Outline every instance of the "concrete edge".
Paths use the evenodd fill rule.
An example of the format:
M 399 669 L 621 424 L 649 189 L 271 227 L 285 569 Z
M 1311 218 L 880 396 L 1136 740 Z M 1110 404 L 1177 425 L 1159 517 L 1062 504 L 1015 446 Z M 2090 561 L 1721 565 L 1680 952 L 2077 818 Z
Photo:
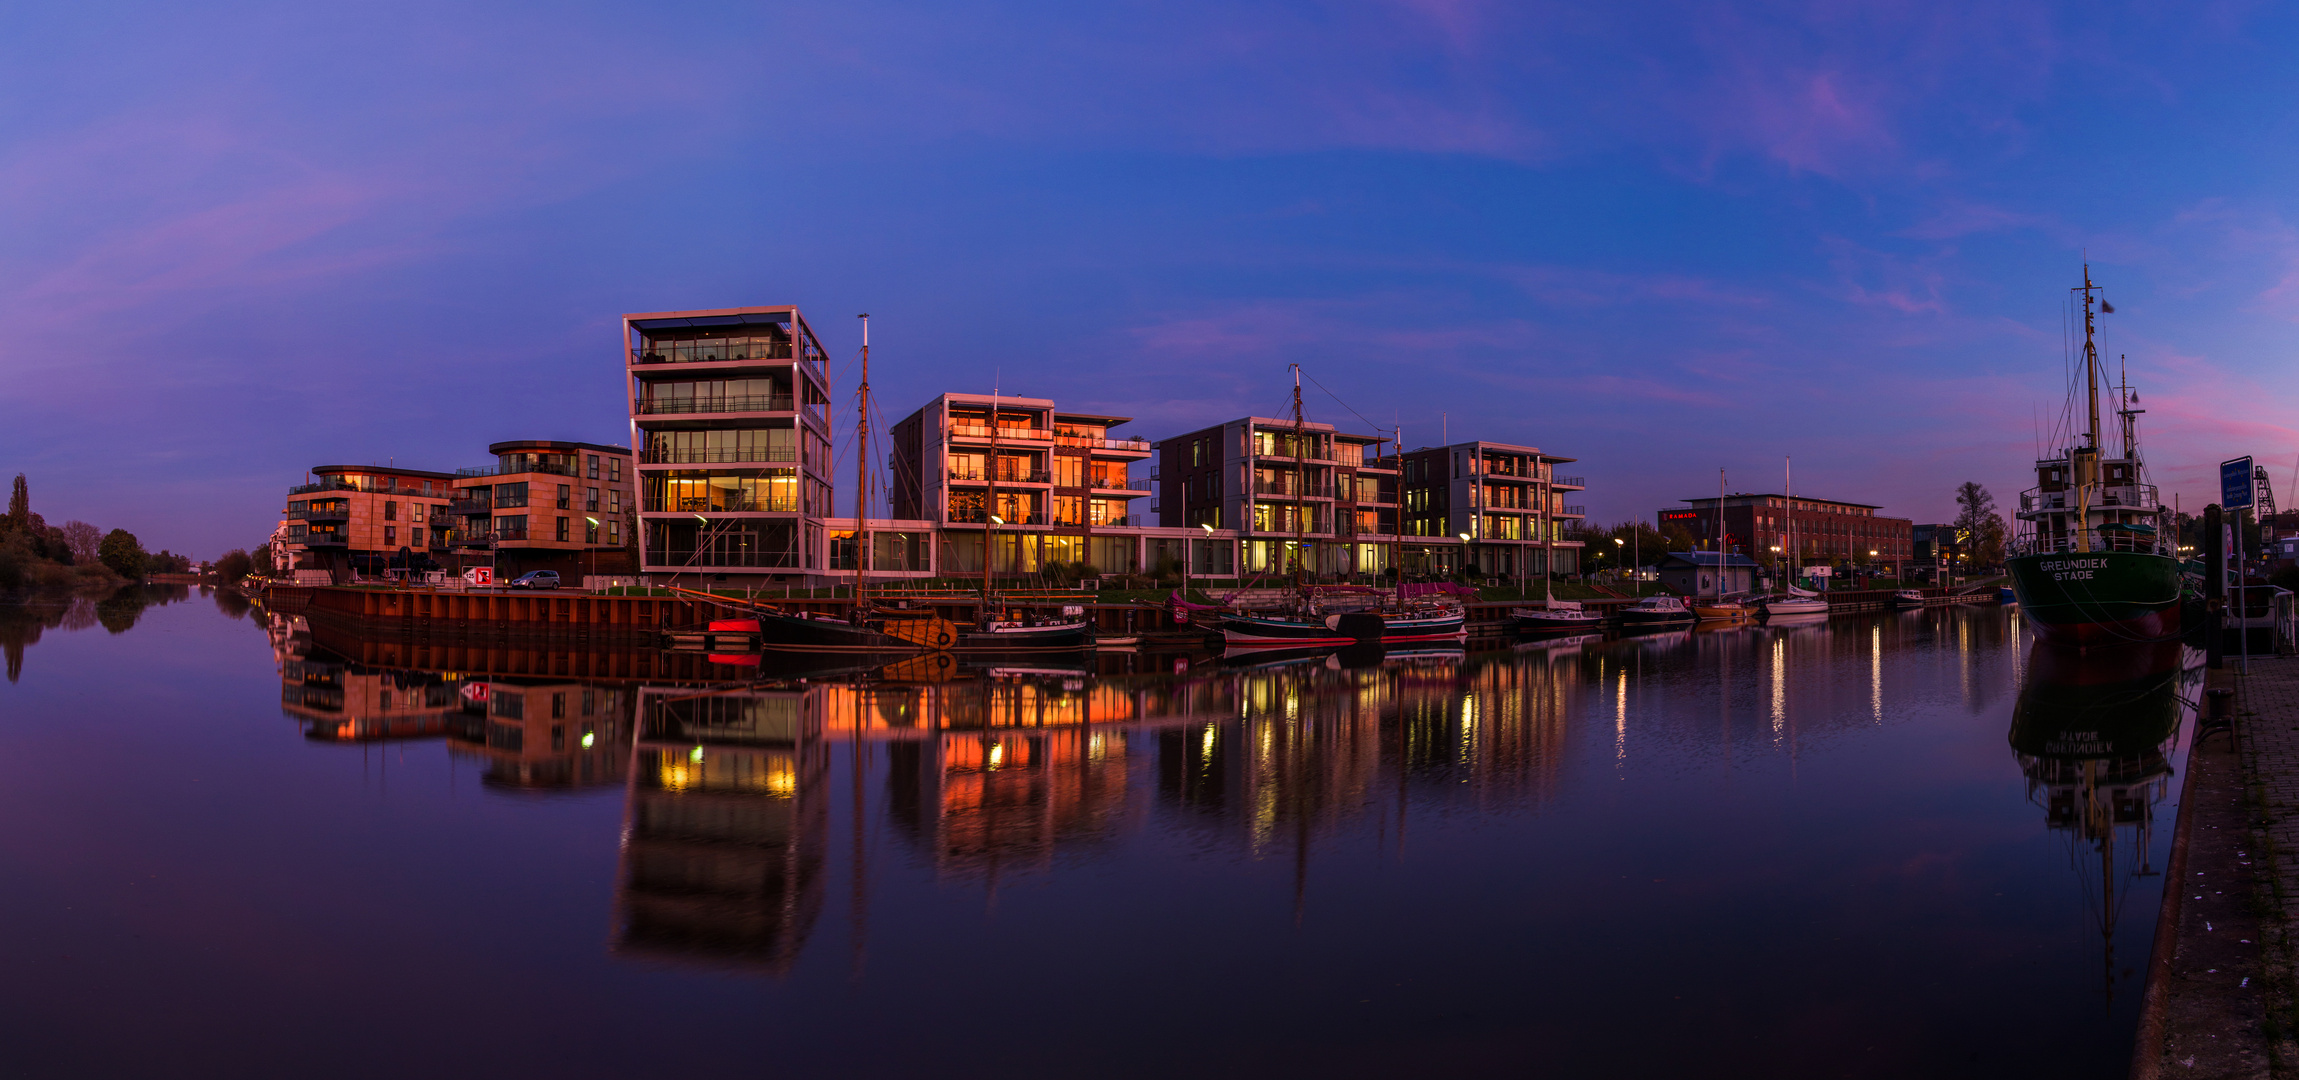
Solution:
M 2149 960 L 2147 977 L 2142 996 L 2129 1077 L 2133 1080 L 2159 1080 L 2165 1056 L 2165 1018 L 2168 1005 L 2167 977 L 2177 946 L 2178 923 L 2183 890 L 2175 886 L 2184 879 L 2192 820 L 2192 786 L 2195 775 L 2193 729 L 2200 721 L 2200 709 L 2195 723 L 2190 725 L 2190 746 L 2180 790 L 2179 815 L 2164 881 L 2165 886 Z

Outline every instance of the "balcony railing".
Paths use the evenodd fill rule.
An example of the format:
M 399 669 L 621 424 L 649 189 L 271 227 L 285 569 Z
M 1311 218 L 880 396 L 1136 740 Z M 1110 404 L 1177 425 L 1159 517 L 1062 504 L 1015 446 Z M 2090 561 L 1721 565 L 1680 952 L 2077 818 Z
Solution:
M 483 516 L 493 513 L 494 506 L 491 500 L 474 501 L 470 500 L 458 500 L 447 504 L 443 509 L 444 513 L 451 516 Z
M 349 509 L 346 507 L 330 509 L 289 509 L 285 516 L 290 519 L 299 520 L 338 520 L 347 519 L 350 515 Z
M 796 446 L 766 446 L 746 448 L 686 448 L 650 449 L 641 453 L 641 464 L 721 464 L 771 462 L 795 462 L 797 458 Z
M 574 467 L 555 463 L 536 462 L 538 463 L 505 466 L 501 464 L 457 469 L 456 476 L 460 478 L 514 475 L 532 473 L 577 477 L 582 471 Z
M 1045 512 L 1039 511 L 1033 513 L 1003 520 L 1000 527 L 1027 526 L 1044 526 L 1049 523 Z M 965 524 L 984 524 L 986 519 L 980 510 L 951 509 L 946 520 L 950 523 Z
M 363 486 L 342 481 L 338 479 L 331 478 L 313 483 L 291 487 L 288 492 L 292 496 L 320 492 L 341 490 L 345 491 L 368 490 Z
M 490 547 L 495 537 L 491 530 L 464 530 L 458 529 L 447 532 L 446 546 L 455 547 Z
M 1148 439 L 1116 439 L 1056 431 L 1054 438 L 1057 445 L 1121 451 L 1148 453 L 1153 449 Z
M 1256 479 L 1253 487 L 1254 493 L 1292 497 L 1332 498 L 1332 488 L 1331 484 L 1312 482 L 1298 485 L 1289 479 Z
M 1586 507 L 1578 505 L 1563 505 L 1560 516 L 1581 517 L 1586 517 Z
M 674 500 L 668 511 L 687 513 L 727 513 L 798 512 L 798 500 L 795 496 L 787 499 L 701 498 L 685 498 Z M 651 512 L 666 512 L 661 508 L 649 508 Z
M 788 394 L 775 395 L 641 400 L 638 404 L 638 412 L 643 415 L 656 415 L 716 413 L 790 412 L 795 410 L 794 397 Z
M 1089 480 L 1090 487 L 1094 490 L 1147 492 L 1151 490 L 1147 481 L 1137 481 L 1126 478 L 1097 477 Z
M 1002 441 L 1053 441 L 1054 433 L 1048 429 L 1001 425 L 997 432 L 997 438 Z M 953 436 L 986 440 L 991 437 L 991 429 L 988 425 L 953 423 L 949 431 Z
M 792 359 L 792 347 L 788 341 L 753 339 L 720 339 L 690 342 L 653 342 L 635 356 L 635 362 L 641 364 L 738 361 L 759 359 L 782 360 Z
M 996 479 L 998 483 L 1040 484 L 1048 484 L 1052 482 L 1050 474 L 1043 471 L 1015 471 L 998 473 Z M 984 470 L 949 469 L 948 479 L 969 482 L 986 482 Z
M 1585 477 L 1574 477 L 1558 476 L 1552 478 L 1552 485 L 1581 488 L 1585 488 L 1586 484 Z

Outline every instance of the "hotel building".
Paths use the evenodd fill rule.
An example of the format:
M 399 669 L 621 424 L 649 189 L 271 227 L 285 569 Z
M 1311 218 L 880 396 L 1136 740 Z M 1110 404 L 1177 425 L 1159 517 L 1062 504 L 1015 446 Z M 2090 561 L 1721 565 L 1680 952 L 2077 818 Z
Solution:
M 314 481 L 291 488 L 283 514 L 284 550 L 300 580 L 343 580 L 352 572 L 381 573 L 394 558 L 406 553 L 405 562 L 419 562 L 446 547 L 453 522 L 441 513 L 448 504 L 454 474 L 392 467 L 329 465 L 310 469 Z
M 980 574 L 985 535 L 995 535 L 994 573 L 1033 575 L 1050 563 L 1087 563 L 1103 573 L 1131 573 L 1141 568 L 1141 518 L 1133 510 L 1134 501 L 1150 495 L 1147 483 L 1129 478 L 1129 465 L 1150 457 L 1151 442 L 1109 433 L 1130 418 L 1058 410 L 1051 400 L 946 392 L 893 426 L 889 492 L 893 518 L 929 526 L 939 549 L 928 554 L 906 551 L 909 566 L 932 565 L 945 574 Z M 888 541 L 878 537 L 872 546 L 883 550 Z
M 496 465 L 458 470 L 453 481 L 454 502 L 446 509 L 456 525 L 447 538 L 464 563 L 493 566 L 500 580 L 533 570 L 555 569 L 570 586 L 585 575 L 617 575 L 634 573 L 626 548 L 634 487 L 630 450 L 625 446 L 550 440 L 514 440 L 490 445 Z
M 1547 454 L 1534 447 L 1483 441 L 1469 441 L 1404 453 L 1402 473 L 1404 535 L 1400 546 L 1409 572 L 1450 573 L 1450 567 L 1435 565 L 1443 554 L 1436 545 L 1451 540 L 1457 552 L 1466 535 L 1465 563 L 1474 576 L 1512 580 L 1546 573 L 1578 573 L 1582 542 L 1563 539 L 1566 523 L 1585 518 L 1585 507 L 1564 503 L 1565 493 L 1585 489 L 1582 478 L 1555 475 L 1554 467 L 1577 459 Z
M 795 307 L 775 306 L 632 314 L 623 317 L 627 402 L 634 433 L 639 503 L 639 571 L 652 574 L 740 575 L 788 581 L 826 571 L 823 518 L 831 512 L 829 388 L 824 350 Z

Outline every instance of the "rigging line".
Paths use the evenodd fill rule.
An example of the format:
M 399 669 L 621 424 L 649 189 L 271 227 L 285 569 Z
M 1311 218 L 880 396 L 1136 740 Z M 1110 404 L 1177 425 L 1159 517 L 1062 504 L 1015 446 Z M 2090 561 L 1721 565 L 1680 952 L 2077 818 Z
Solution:
M 1311 375 L 1304 369 L 1303 374 L 1322 391 L 1324 391 L 1346 410 L 1368 425 L 1377 435 L 1382 429 L 1372 421 L 1365 417 L 1337 395 Z

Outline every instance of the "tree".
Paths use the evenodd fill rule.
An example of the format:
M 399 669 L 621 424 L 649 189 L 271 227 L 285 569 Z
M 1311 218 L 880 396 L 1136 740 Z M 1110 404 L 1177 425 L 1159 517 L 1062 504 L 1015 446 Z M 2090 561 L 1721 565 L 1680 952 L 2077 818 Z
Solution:
M 235 549 L 226 553 L 214 563 L 214 572 L 219 584 L 228 585 L 236 584 L 250 573 L 254 563 L 246 550 Z
M 256 574 L 268 577 L 274 573 L 275 569 L 271 545 L 267 542 L 258 546 L 248 555 L 251 571 Z
M 98 559 L 98 550 L 103 534 L 96 526 L 79 520 L 66 522 L 61 531 L 76 563 L 85 563 Z
M 9 507 L 4 524 L 0 524 L 0 533 L 23 531 L 29 527 L 31 520 L 26 476 L 20 472 L 14 478 Z
M 1996 511 L 1992 495 L 1980 483 L 1967 481 L 1957 488 L 1956 498 L 1960 511 L 1954 523 L 1957 545 L 1966 553 L 1972 568 L 1999 565 L 2003 559 L 2007 530 L 2004 520 Z
M 106 535 L 99 545 L 98 556 L 105 566 L 124 577 L 139 580 L 144 574 L 148 557 L 135 536 L 123 529 L 116 528 Z

